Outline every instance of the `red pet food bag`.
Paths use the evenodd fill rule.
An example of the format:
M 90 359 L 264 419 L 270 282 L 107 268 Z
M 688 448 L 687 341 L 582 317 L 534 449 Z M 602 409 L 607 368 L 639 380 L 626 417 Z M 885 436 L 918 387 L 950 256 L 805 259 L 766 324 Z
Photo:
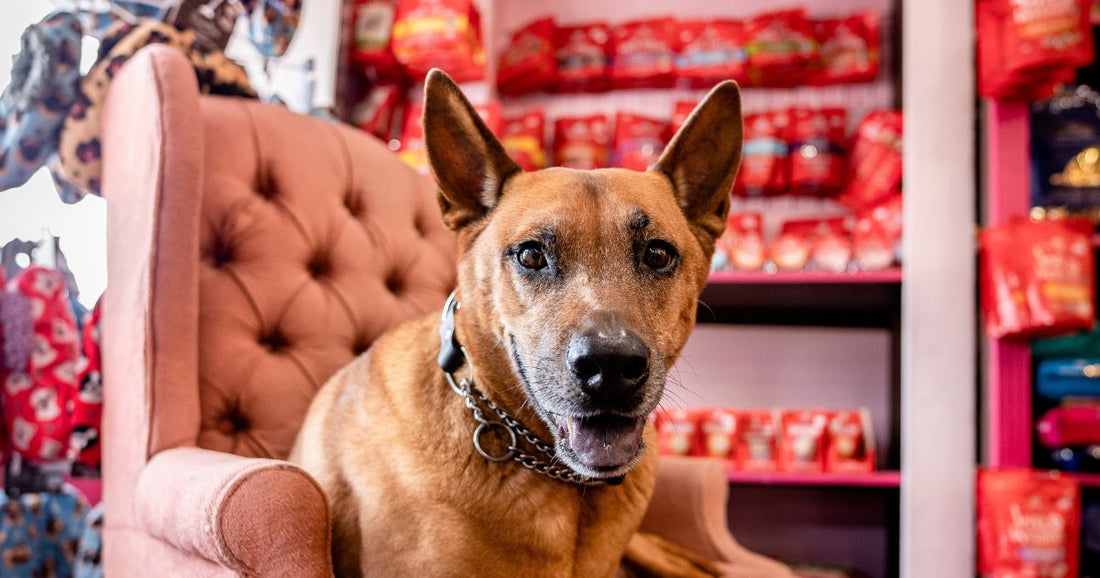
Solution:
M 984 578 L 1066 578 L 1079 576 L 1080 505 L 1079 486 L 1073 479 L 1054 473 L 1022 469 L 1004 470 L 983 469 L 978 471 L 977 492 L 979 571 Z
M 399 80 L 403 75 L 403 70 L 393 54 L 391 42 L 397 4 L 397 0 L 356 0 L 352 9 L 353 29 L 352 47 L 350 53 L 351 60 L 360 66 L 372 68 L 380 79 Z
M 902 194 L 894 194 L 884 202 L 864 209 L 857 213 L 855 224 L 851 233 L 853 256 L 858 269 L 866 271 L 886 269 L 894 265 L 897 260 L 902 236 Z
M 781 429 L 779 445 L 779 467 L 781 471 L 801 473 L 814 472 L 822 472 L 824 469 L 827 428 L 829 417 L 828 412 L 821 410 L 786 410 L 781 413 Z
M 679 22 L 678 27 L 680 50 L 676 60 L 676 74 L 685 86 L 695 88 L 709 88 L 718 82 L 728 79 L 744 81 L 746 77 L 746 48 L 744 23 L 738 21 L 720 20 L 691 20 Z
M 612 86 L 619 89 L 646 87 L 668 87 L 673 85 L 677 47 L 677 33 L 675 19 L 664 17 L 622 23 L 614 28 L 612 36 L 613 42 L 610 74 Z
M 1035 221 L 1016 219 L 1005 225 L 984 230 L 980 236 L 981 299 L 987 335 L 994 338 L 1051 335 L 1091 329 L 1095 324 L 1095 257 L 1090 240 L 1091 224 L 1085 220 Z
M 847 114 L 845 109 L 839 108 L 815 109 L 793 107 L 790 111 L 790 169 L 789 186 L 792 194 L 803 196 L 826 197 L 838 194 L 843 189 L 846 160 L 844 149 Z
M 828 425 L 828 444 L 825 456 L 825 471 L 832 473 L 869 473 L 875 471 L 876 460 L 874 438 L 869 412 L 865 409 L 855 411 L 843 410 L 830 413 Z
M 739 413 L 738 433 L 737 438 L 738 442 L 735 452 L 737 465 L 742 471 L 772 472 L 777 470 L 777 441 L 779 426 L 775 413 L 770 410 L 751 410 Z
M 424 138 L 423 119 L 423 107 L 418 105 L 408 107 L 405 118 L 398 154 L 403 161 L 418 172 L 425 175 L 430 174 L 430 166 L 428 160 Z M 474 108 L 491 132 L 499 135 L 501 126 L 500 105 L 494 101 L 486 104 L 475 105 Z
M 734 191 L 740 196 L 753 197 L 774 196 L 786 193 L 788 183 L 789 149 L 788 137 L 789 115 L 787 111 L 771 111 L 762 113 L 746 115 L 744 121 L 744 141 L 740 168 L 735 182 Z
M 557 61 L 557 82 L 556 89 L 561 92 L 595 92 L 607 90 L 609 86 L 608 70 L 610 50 L 610 29 L 605 23 L 593 23 L 587 25 L 559 27 L 555 33 L 555 53 Z
M 736 445 L 738 422 L 738 416 L 734 411 L 726 409 L 708 409 L 700 412 L 699 419 L 700 441 L 696 454 L 705 457 L 725 459 L 734 459 L 736 455 Z
M 472 0 L 399 0 L 392 35 L 392 50 L 397 61 L 404 65 L 412 77 L 422 79 L 432 67 L 442 68 L 457 82 L 479 80 L 485 76 L 485 57 L 481 39 L 480 16 Z
M 545 143 L 545 114 L 540 110 L 533 110 L 521 116 L 505 120 L 502 137 L 502 144 L 510 156 L 524 171 L 533 171 L 547 167 L 547 157 Z
M 376 85 L 368 94 L 355 108 L 352 114 L 353 123 L 362 130 L 384 141 L 400 136 L 397 132 L 401 112 L 405 104 L 404 98 L 405 92 L 400 85 Z
M 698 417 L 693 411 L 682 409 L 672 409 L 667 411 L 661 410 L 656 413 L 656 427 L 658 438 L 658 449 L 660 455 L 687 456 L 693 453 L 698 444 Z
M 800 85 L 809 74 L 817 58 L 817 43 L 812 24 L 807 18 L 805 8 L 762 13 L 746 22 L 748 79 L 751 85 L 784 87 Z
M 691 101 L 675 101 L 669 127 L 669 134 L 674 135 L 678 132 L 696 107 L 696 103 Z
M 729 263 L 734 269 L 746 271 L 757 271 L 763 268 L 766 257 L 766 248 L 763 237 L 763 216 L 759 213 L 731 213 L 727 218 L 727 230 L 730 234 L 728 251 Z
M 667 127 L 664 121 L 630 113 L 618 112 L 615 121 L 613 166 L 639 171 L 644 171 L 658 160 L 665 145 L 665 135 Z
M 554 150 L 554 164 L 558 166 L 588 170 L 607 167 L 611 135 L 608 119 L 603 115 L 593 115 L 588 117 L 558 118 L 555 123 Z
M 535 21 L 513 33 L 507 49 L 501 57 L 497 77 L 498 88 L 502 94 L 513 96 L 544 90 L 553 85 L 556 80 L 557 62 L 555 54 L 554 41 L 556 26 L 552 18 L 547 17 Z
M 866 82 L 873 81 L 879 74 L 881 42 L 880 17 L 877 11 L 871 10 L 839 18 L 822 20 L 814 23 L 815 31 L 819 44 L 819 63 L 808 83 L 821 85 Z
M 845 188 L 839 199 L 844 204 L 855 210 L 880 203 L 896 193 L 902 183 L 902 115 L 900 111 L 876 111 L 868 114 L 858 126 L 850 149 Z

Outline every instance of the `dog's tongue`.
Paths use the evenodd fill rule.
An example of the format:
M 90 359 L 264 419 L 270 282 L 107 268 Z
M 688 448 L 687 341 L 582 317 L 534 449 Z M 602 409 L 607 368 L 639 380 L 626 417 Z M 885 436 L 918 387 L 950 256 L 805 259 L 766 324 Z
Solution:
M 568 418 L 566 425 L 569 444 L 577 458 L 587 466 L 600 469 L 620 467 L 630 462 L 635 456 L 642 443 L 645 418 L 626 418 L 610 416 L 588 418 Z

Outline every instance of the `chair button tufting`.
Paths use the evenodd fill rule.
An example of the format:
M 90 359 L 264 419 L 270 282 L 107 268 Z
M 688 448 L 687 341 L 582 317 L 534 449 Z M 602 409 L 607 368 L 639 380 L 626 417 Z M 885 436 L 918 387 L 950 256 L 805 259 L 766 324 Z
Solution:
M 259 343 L 271 352 L 276 353 L 288 347 L 289 346 L 289 342 L 279 329 L 276 329 L 263 334 L 259 338 Z
M 221 267 L 231 262 L 234 258 L 234 251 L 227 241 L 220 237 L 216 237 L 213 242 L 212 261 L 215 267 Z
M 315 279 L 321 278 L 327 276 L 331 271 L 331 261 L 325 253 L 317 252 L 310 260 L 307 264 L 307 269 L 311 277 Z
M 364 211 L 363 201 L 362 203 L 361 197 L 353 192 L 349 192 L 344 197 L 344 206 L 351 215 L 355 217 L 360 217 Z
M 368 339 L 363 336 L 359 336 L 352 345 L 352 351 L 353 355 L 357 357 L 366 351 L 370 347 L 370 343 Z
M 225 435 L 232 435 L 244 432 L 250 429 L 250 424 L 247 418 L 240 412 L 239 408 L 230 408 L 218 422 L 217 427 L 218 431 Z
M 385 285 L 391 293 L 396 294 L 400 292 L 404 287 L 404 280 L 398 271 L 395 270 L 388 275 L 385 281 Z

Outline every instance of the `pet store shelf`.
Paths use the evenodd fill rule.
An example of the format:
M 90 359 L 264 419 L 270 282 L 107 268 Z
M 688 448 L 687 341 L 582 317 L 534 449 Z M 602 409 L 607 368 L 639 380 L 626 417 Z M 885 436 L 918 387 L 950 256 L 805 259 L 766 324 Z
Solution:
M 772 273 L 758 272 L 722 271 L 711 273 L 708 282 L 715 285 L 732 284 L 896 284 L 901 282 L 902 276 L 900 267 L 877 271 L 864 271 L 849 273 L 837 273 L 814 271 L 797 271 Z
M 728 471 L 728 478 L 731 484 L 744 485 L 757 485 L 830 487 L 900 488 L 901 482 L 901 475 L 899 471 L 881 471 L 863 474 L 805 473 Z M 1097 479 L 1100 484 L 1100 474 Z

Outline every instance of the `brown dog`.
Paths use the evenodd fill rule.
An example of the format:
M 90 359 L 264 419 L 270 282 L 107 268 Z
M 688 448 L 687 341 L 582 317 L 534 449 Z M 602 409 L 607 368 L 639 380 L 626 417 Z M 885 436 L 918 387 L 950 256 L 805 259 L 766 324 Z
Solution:
M 734 82 L 723 82 L 709 93 L 650 171 L 549 169 L 525 174 L 516 166 L 451 80 L 438 70 L 427 78 L 424 115 L 425 137 L 445 222 L 459 234 L 457 307 L 444 316 L 442 341 L 438 313 L 404 324 L 378 340 L 369 352 L 338 373 L 316 396 L 292 454 L 324 487 L 334 520 L 333 547 L 338 576 L 607 576 L 614 573 L 643 516 L 654 485 L 656 462 L 653 432 L 646 419 L 661 399 L 665 378 L 694 325 L 697 298 L 706 281 L 714 243 L 725 227 L 730 188 L 740 159 L 742 132 L 739 89 Z M 447 330 L 452 319 L 457 331 L 453 338 Z

